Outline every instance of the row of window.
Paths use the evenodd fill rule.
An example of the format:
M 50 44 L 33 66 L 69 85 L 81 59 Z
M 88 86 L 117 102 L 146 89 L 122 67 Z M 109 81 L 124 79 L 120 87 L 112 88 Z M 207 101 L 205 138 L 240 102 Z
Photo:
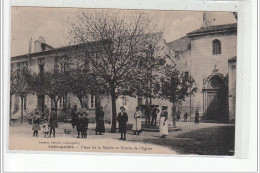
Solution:
M 54 72 L 64 72 L 69 70 L 69 65 L 68 60 L 67 60 L 63 57 L 57 57 L 56 59 L 55 57 L 54 64 Z M 38 58 L 38 63 L 39 73 L 43 73 L 45 70 L 45 58 L 40 58 L 39 60 Z M 22 69 L 27 67 L 28 66 L 28 62 L 21 62 L 17 63 L 17 65 L 18 69 Z M 15 64 L 11 64 L 12 69 L 13 67 L 13 65 Z
M 68 60 L 63 57 L 56 57 L 54 61 L 54 71 L 57 72 L 64 72 L 69 70 L 69 65 Z M 221 54 L 221 44 L 220 40 L 216 39 L 212 41 L 212 54 L 215 55 Z M 38 58 L 38 63 L 39 71 L 40 73 L 44 72 L 45 60 L 45 58 L 40 58 L 39 60 Z M 23 68 L 28 66 L 28 63 L 26 62 L 19 62 L 21 63 L 17 63 L 17 67 L 22 69 Z
M 96 99 L 95 95 L 90 95 L 90 101 L 88 102 L 88 106 L 91 110 L 92 109 L 96 108 L 97 103 L 97 99 Z M 65 97 L 63 96 L 59 98 L 58 104 L 58 108 L 62 108 L 65 107 L 66 101 L 65 102 Z M 42 104 L 38 106 L 44 106 L 44 96 L 40 97 L 38 95 L 38 104 Z M 26 96 L 22 98 L 23 104 L 23 109 L 26 110 L 27 108 L 27 98 Z M 19 99 L 19 97 L 16 97 L 17 101 L 14 104 L 14 106 L 17 110 L 19 106 L 19 102 L 17 102 Z M 54 107 L 54 103 L 52 101 L 51 103 L 51 107 Z

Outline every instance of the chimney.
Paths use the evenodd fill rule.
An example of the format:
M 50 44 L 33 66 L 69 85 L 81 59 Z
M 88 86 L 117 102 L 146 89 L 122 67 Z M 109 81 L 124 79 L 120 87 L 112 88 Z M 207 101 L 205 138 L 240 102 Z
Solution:
M 28 52 L 29 54 L 32 53 L 32 36 L 29 42 L 29 51 Z
M 203 22 L 201 27 L 213 26 L 215 21 L 214 14 L 211 12 L 203 12 Z
M 46 44 L 45 39 L 44 41 L 44 37 L 40 36 L 39 35 L 38 41 L 37 39 L 34 43 L 34 52 L 38 52 L 45 51 L 43 49 L 42 44 Z

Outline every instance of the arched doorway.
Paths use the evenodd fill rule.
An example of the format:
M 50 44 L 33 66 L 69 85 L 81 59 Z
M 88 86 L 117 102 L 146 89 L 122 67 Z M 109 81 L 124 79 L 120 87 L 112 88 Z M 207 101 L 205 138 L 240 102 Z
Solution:
M 220 74 L 216 73 L 218 74 L 213 74 L 208 77 L 205 81 L 204 84 L 203 93 L 204 113 L 204 119 L 210 120 L 214 120 L 222 122 L 227 122 L 228 120 L 228 91 L 226 83 L 224 77 Z

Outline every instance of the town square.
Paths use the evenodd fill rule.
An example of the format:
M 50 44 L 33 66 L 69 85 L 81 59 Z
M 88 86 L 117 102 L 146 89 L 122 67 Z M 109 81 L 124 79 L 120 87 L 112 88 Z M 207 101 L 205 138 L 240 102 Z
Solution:
M 54 9 L 46 8 L 12 7 L 12 16 L 10 82 L 9 150 L 65 151 L 132 153 L 152 154 L 217 155 L 234 155 L 235 140 L 236 100 L 237 23 L 237 12 L 170 11 L 148 10 L 86 9 L 66 8 Z M 25 22 L 28 26 L 21 26 L 21 21 Z M 96 144 L 101 149 L 93 148 Z

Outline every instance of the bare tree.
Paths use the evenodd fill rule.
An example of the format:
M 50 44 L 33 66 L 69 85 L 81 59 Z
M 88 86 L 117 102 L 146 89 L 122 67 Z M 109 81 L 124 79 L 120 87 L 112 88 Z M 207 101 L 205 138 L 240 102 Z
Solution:
M 13 94 L 15 94 L 19 95 L 21 100 L 21 105 L 20 109 L 21 113 L 21 123 L 23 123 L 23 115 L 24 103 L 24 99 L 26 96 L 30 91 L 29 86 L 26 79 L 28 74 L 28 71 L 26 67 L 21 69 L 12 67 L 11 69 L 10 80 L 10 122 L 11 120 L 11 103 L 12 105 L 11 98 Z
M 116 98 L 124 92 L 122 91 L 128 91 L 127 94 L 132 95 L 136 90 L 130 90 L 128 84 L 138 81 L 142 81 L 143 78 L 141 74 L 141 70 L 137 67 L 140 60 L 145 58 L 149 45 L 154 45 L 155 43 L 153 39 L 156 26 L 152 22 L 152 20 L 143 13 L 138 13 L 134 15 L 126 16 L 119 12 L 115 12 L 106 10 L 94 11 L 88 10 L 90 11 L 80 11 L 75 19 L 70 19 L 68 24 L 69 36 L 71 43 L 80 45 L 82 51 L 75 51 L 71 50 L 78 58 L 86 62 L 88 62 L 93 75 L 98 81 L 103 81 L 108 90 L 111 97 L 112 107 L 112 120 L 111 133 L 116 131 Z
M 31 93 L 35 93 L 43 95 L 48 95 L 54 103 L 56 114 L 57 112 L 58 102 L 60 99 L 62 97 L 68 93 L 68 88 L 67 83 L 68 77 L 67 79 L 68 74 L 67 72 L 63 73 L 59 72 L 42 72 L 44 73 L 34 74 L 29 74 L 26 79 L 30 85 L 29 84 Z

